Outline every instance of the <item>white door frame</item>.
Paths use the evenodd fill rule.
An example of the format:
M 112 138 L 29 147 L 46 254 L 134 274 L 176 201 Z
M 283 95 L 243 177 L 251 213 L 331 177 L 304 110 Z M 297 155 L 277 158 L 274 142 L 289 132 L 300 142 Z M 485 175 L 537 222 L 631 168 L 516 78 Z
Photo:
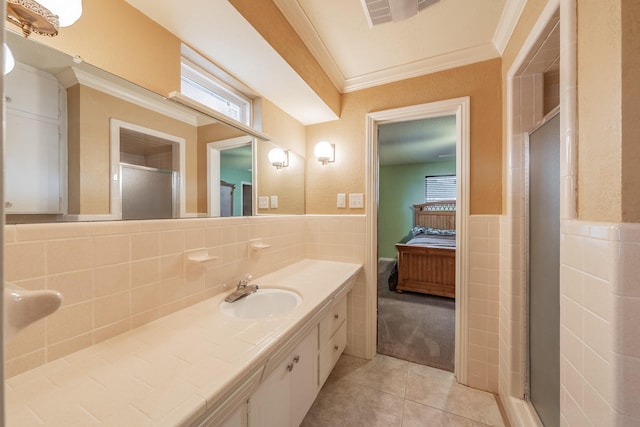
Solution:
M 247 145 L 253 145 L 255 138 L 249 135 L 207 143 L 207 195 L 208 217 L 220 217 L 220 152 L 229 149 L 240 147 Z M 255 147 L 251 148 L 255 151 Z
M 378 181 L 379 177 L 378 140 L 378 126 L 382 124 L 456 115 L 456 154 L 457 200 L 456 228 L 457 232 L 456 247 L 456 302 L 455 353 L 455 373 L 458 383 L 467 384 L 467 327 L 468 294 L 467 290 L 469 250 L 468 238 L 469 202 L 469 164 L 470 142 L 470 97 L 462 97 L 453 99 L 371 113 L 367 115 L 366 124 L 367 194 L 367 251 L 365 264 L 366 270 L 371 273 L 367 279 L 368 297 L 366 309 L 366 358 L 372 358 L 376 353 L 377 317 L 377 275 L 372 272 L 377 272 L 378 252 Z

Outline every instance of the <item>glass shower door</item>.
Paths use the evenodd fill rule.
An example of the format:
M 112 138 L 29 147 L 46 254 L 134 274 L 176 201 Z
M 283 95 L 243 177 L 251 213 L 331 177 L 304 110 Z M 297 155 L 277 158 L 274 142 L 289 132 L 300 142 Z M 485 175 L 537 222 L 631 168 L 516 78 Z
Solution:
M 529 339 L 529 398 L 545 427 L 554 427 L 560 425 L 560 306 L 559 302 L 560 248 L 560 150 L 559 113 L 529 135 L 529 198 L 528 202 L 529 236 L 529 264 L 528 291 L 529 313 L 528 329 Z

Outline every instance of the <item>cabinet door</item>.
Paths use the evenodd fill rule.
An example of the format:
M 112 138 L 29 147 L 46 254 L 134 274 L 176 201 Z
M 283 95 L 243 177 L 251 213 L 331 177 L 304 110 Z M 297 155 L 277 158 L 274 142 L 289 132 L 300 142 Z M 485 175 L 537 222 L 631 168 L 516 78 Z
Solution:
M 306 414 L 312 405 L 318 393 L 317 371 L 317 328 L 314 328 L 312 332 L 298 345 L 293 355 L 294 367 L 291 373 L 292 386 L 292 405 L 291 409 L 292 419 L 292 426 L 299 426 Z
M 262 383 L 250 398 L 249 409 L 249 425 L 252 427 L 285 427 L 291 425 L 291 373 L 288 369 L 292 362 L 291 358 L 285 358 L 276 368 Z
M 245 402 L 228 418 L 219 427 L 246 427 L 247 425 L 246 419 L 247 409 L 247 403 Z M 213 423 L 210 427 L 216 427 Z
M 60 159 L 59 128 L 57 123 L 14 111 L 8 108 L 6 112 L 5 171 L 5 213 L 60 213 Z
M 10 73 L 4 77 L 4 84 L 6 103 L 6 107 L 19 111 L 28 113 L 58 121 L 59 115 L 59 87 L 57 79 L 52 75 L 48 73 L 20 63 L 16 63 L 15 69 Z
M 311 331 L 281 363 L 268 376 L 250 398 L 249 407 L 249 427 L 280 427 L 297 426 L 301 423 L 316 397 L 318 392 L 317 381 L 317 326 Z

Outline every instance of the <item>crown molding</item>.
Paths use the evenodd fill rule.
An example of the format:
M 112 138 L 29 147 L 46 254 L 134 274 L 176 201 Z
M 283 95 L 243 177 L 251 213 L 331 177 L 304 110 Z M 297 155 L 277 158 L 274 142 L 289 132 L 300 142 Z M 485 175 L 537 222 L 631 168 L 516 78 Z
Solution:
M 347 93 L 372 87 L 449 69 L 499 57 L 503 52 L 527 0 L 507 0 L 497 29 L 493 41 L 469 48 L 432 57 L 368 74 L 346 79 L 298 1 L 282 0 L 274 0 L 275 3 L 318 61 L 325 72 L 336 87 L 342 93 Z
M 74 67 L 69 67 L 55 76 L 65 89 L 77 84 L 81 84 L 94 89 L 155 112 L 183 122 L 193 126 L 197 126 L 201 124 L 198 119 L 199 115 L 195 112 L 191 113 L 182 108 L 178 108 L 172 103 L 168 102 L 162 97 L 156 94 L 150 95 L 141 93 L 141 90 L 136 91 L 123 86 Z
M 428 58 L 415 62 L 352 78 L 346 80 L 342 92 L 346 93 L 416 77 L 432 73 L 463 66 L 495 58 L 500 56 L 493 43 L 489 42 L 478 46 Z
M 281 0 L 273 0 L 276 5 L 280 10 L 307 47 L 311 53 L 316 59 L 336 88 L 341 91 L 345 84 L 345 78 L 330 52 L 324 44 L 312 23 L 298 2 L 299 1 Z
M 503 54 L 515 28 L 522 12 L 526 4 L 526 0 L 506 0 L 504 8 L 493 38 L 493 42 L 500 55 Z

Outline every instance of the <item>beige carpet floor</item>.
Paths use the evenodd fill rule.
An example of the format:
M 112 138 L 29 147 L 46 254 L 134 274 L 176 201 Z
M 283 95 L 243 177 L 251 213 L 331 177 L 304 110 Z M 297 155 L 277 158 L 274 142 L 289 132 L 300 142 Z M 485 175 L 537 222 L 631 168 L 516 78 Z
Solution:
M 388 261 L 380 261 L 378 268 L 378 310 L 377 353 L 424 365 L 453 372 L 454 368 L 455 322 L 455 303 L 454 299 L 409 292 L 399 294 L 388 289 L 388 278 L 395 263 Z

